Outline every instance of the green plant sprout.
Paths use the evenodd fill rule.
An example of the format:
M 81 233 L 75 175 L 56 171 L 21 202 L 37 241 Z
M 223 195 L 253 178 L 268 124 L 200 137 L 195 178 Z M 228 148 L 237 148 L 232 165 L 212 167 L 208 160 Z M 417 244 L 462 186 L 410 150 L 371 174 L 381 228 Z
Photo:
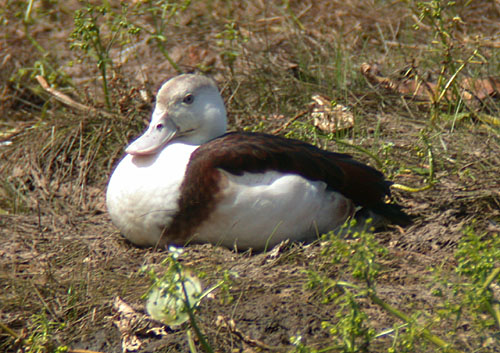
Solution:
M 234 64 L 235 60 L 239 57 L 241 53 L 235 48 L 239 47 L 235 44 L 248 42 L 248 38 L 244 36 L 238 28 L 237 24 L 234 21 L 226 25 L 225 23 L 224 30 L 216 35 L 217 40 L 216 44 L 223 49 L 221 57 L 225 63 L 230 69 L 234 75 Z
M 201 284 L 198 278 L 188 272 L 183 272 L 180 274 L 175 272 L 172 277 L 168 279 L 164 278 L 155 285 L 151 290 L 148 296 L 146 307 L 148 314 L 156 320 L 164 323 L 169 326 L 177 326 L 189 320 L 189 315 L 185 309 L 185 305 L 189 304 L 193 309 L 197 307 L 200 301 L 201 288 Z
M 109 51 L 113 42 L 113 39 L 106 43 L 100 28 L 100 20 L 105 16 L 109 9 L 109 5 L 95 6 L 87 2 L 86 7 L 75 12 L 74 21 L 75 27 L 71 35 L 73 42 L 70 47 L 70 49 L 78 48 L 89 55 L 93 56 L 97 62 L 97 66 L 101 73 L 102 85 L 106 105 L 110 110 L 111 104 L 108 86 L 108 67 L 112 67 L 112 61 L 109 55 Z
M 164 33 L 167 24 L 169 24 L 173 17 L 187 9 L 191 3 L 191 0 L 185 0 L 180 2 L 160 1 L 155 1 L 149 0 L 140 5 L 141 7 L 145 5 L 145 12 L 152 15 L 154 31 L 149 31 L 143 27 L 143 29 L 150 34 L 150 39 L 154 41 L 165 58 L 175 70 L 179 73 L 183 72 L 179 66 L 174 62 L 168 53 L 165 44 L 167 42 L 167 38 Z
M 473 320 L 477 330 L 483 330 L 487 328 L 496 327 L 500 331 L 500 303 L 495 299 L 493 287 L 500 285 L 500 237 L 498 233 L 477 233 L 473 224 L 464 228 L 464 237 L 459 241 L 455 257 L 457 264 L 455 271 L 459 278 L 450 278 L 444 275 L 439 268 L 433 268 L 436 286 L 433 291 L 434 295 L 443 297 L 443 305 L 438 312 L 442 318 L 453 316 L 457 325 L 465 313 L 469 313 Z M 445 297 L 444 293 L 451 292 L 452 296 Z
M 427 135 L 429 131 L 423 130 L 420 135 L 422 143 L 425 145 L 428 163 L 429 166 L 426 181 L 426 185 L 418 188 L 412 187 L 405 185 L 397 183 L 392 184 L 391 187 L 408 192 L 416 193 L 417 192 L 421 192 L 432 188 L 438 181 L 435 176 L 435 160 L 433 148 L 431 144 Z M 419 157 L 424 158 L 426 154 L 422 151 L 418 151 Z
M 214 352 L 206 340 L 197 323 L 195 312 L 202 299 L 219 287 L 227 291 L 227 284 L 231 282 L 230 275 L 235 273 L 224 272 L 224 278 L 212 287 L 203 291 L 200 279 L 189 271 L 185 269 L 179 261 L 179 257 L 183 254 L 183 249 L 171 246 L 169 248 L 169 256 L 162 262 L 162 266 L 167 266 L 167 271 L 163 276 L 159 277 L 154 270 L 149 270 L 145 266 L 140 272 L 147 272 L 152 279 L 153 283 L 147 295 L 147 299 L 146 308 L 149 315 L 154 319 L 164 323 L 169 326 L 177 326 L 189 321 L 205 352 Z M 190 336 L 188 336 L 188 341 L 191 341 Z
M 432 125 L 439 119 L 444 101 L 447 101 L 447 108 L 449 112 L 453 111 L 458 115 L 460 106 L 467 106 L 466 102 L 461 99 L 461 88 L 457 80 L 458 75 L 464 70 L 466 66 L 474 62 L 476 58 L 483 59 L 476 47 L 466 60 L 459 59 L 464 49 L 458 43 L 455 33 L 459 25 L 463 24 L 463 20 L 455 12 L 457 1 L 433 0 L 431 1 L 421 1 L 413 2 L 407 1 L 408 7 L 412 9 L 419 22 L 414 25 L 415 30 L 420 30 L 420 24 L 424 23 L 430 27 L 433 34 L 433 38 L 430 44 L 433 49 L 440 64 L 439 72 L 437 80 L 436 88 L 430 96 L 431 112 L 431 117 L 430 121 Z M 472 1 L 468 1 L 464 5 L 466 8 Z
M 186 271 L 178 260 L 183 251 L 180 247 L 169 246 L 169 255 L 161 264 L 168 267 L 167 271 L 162 277 L 158 277 L 154 271 L 148 271 L 153 280 L 153 284 L 151 289 L 148 294 L 148 301 L 146 305 L 148 312 L 152 317 L 172 326 L 180 325 L 189 319 L 191 325 L 202 346 L 206 352 L 212 353 L 213 350 L 206 340 L 197 323 L 194 311 L 196 307 L 204 295 L 201 294 L 201 284 L 198 278 Z
M 38 17 L 33 15 L 33 10 L 34 0 L 20 3 L 24 10 L 24 14 L 22 17 L 22 21 L 24 34 L 33 47 L 38 53 L 37 59 L 32 67 L 22 67 L 17 70 L 15 74 L 10 77 L 10 81 L 19 85 L 25 75 L 30 74 L 30 78 L 34 78 L 38 75 L 43 75 L 49 82 L 53 83 L 59 80 L 71 86 L 74 86 L 71 79 L 57 64 L 57 58 L 54 53 L 49 50 L 46 50 L 32 34 L 34 25 L 39 21 Z
M 27 349 L 26 352 L 31 353 L 40 353 L 50 351 L 61 353 L 68 351 L 68 347 L 64 346 L 55 346 L 53 340 L 54 333 L 65 328 L 65 323 L 56 322 L 49 320 L 44 312 L 32 316 L 32 325 L 30 328 L 30 335 L 23 343 Z

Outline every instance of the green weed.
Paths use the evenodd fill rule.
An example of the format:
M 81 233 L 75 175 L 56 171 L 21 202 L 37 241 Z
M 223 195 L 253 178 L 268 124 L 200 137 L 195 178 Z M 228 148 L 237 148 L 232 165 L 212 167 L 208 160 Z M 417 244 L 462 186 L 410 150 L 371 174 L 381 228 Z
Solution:
M 66 325 L 65 323 L 56 322 L 49 320 L 44 312 L 33 315 L 30 327 L 29 328 L 29 336 L 25 339 L 23 343 L 28 353 L 64 353 L 69 349 L 65 346 L 59 346 L 54 343 L 54 335 L 59 331 L 64 329 Z
M 345 270 L 356 282 L 349 282 L 342 280 L 335 280 L 324 274 L 315 270 L 308 270 L 307 274 L 309 279 L 306 285 L 307 289 L 317 291 L 323 303 L 333 302 L 338 308 L 335 314 L 337 321 L 326 321 L 322 323 L 322 327 L 327 330 L 332 340 L 333 347 L 327 348 L 343 352 L 368 352 L 377 338 L 384 337 L 390 333 L 393 337 L 391 352 L 413 352 L 416 348 L 416 344 L 422 348 L 426 346 L 426 341 L 446 352 L 459 352 L 449 343 L 433 334 L 426 326 L 419 323 L 421 314 L 417 312 L 412 315 L 407 315 L 380 298 L 377 292 L 377 279 L 381 270 L 380 262 L 388 253 L 387 249 L 382 246 L 377 242 L 373 233 L 368 231 L 357 231 L 352 233 L 348 228 L 356 224 L 351 223 L 347 228 L 348 239 L 342 238 L 333 233 L 323 236 L 327 246 L 322 250 L 323 266 L 341 265 Z M 391 331 L 377 333 L 370 325 L 369 317 L 362 309 L 367 300 L 378 306 L 391 315 L 403 321 L 405 325 L 398 325 Z M 300 342 L 295 339 L 298 352 L 307 352 Z M 429 318 L 431 322 L 436 318 Z
M 3 31 L 8 32 L 8 28 L 12 26 L 13 19 L 9 17 L 14 13 L 14 18 L 21 23 L 22 32 L 29 45 L 31 50 L 35 53 L 34 60 L 27 65 L 19 67 L 9 75 L 8 81 L 12 84 L 19 90 L 26 85 L 26 81 L 32 79 L 38 75 L 42 75 L 47 78 L 48 82 L 68 85 L 72 86 L 72 80 L 59 66 L 59 61 L 58 54 L 45 47 L 36 38 L 36 31 L 37 27 L 51 16 L 51 6 L 42 6 L 35 10 L 34 6 L 36 2 L 33 0 L 28 1 L 9 1 L 0 12 L 0 27 Z M 33 89 L 36 94 L 40 94 L 41 90 Z
M 128 22 L 133 23 L 133 28 L 139 29 L 143 32 L 147 34 L 147 42 L 153 41 L 158 49 L 173 68 L 179 73 L 183 72 L 181 68 L 171 58 L 167 50 L 168 38 L 165 34 L 167 25 L 174 21 L 177 16 L 188 9 L 192 0 L 174 1 L 150 0 L 139 2 L 129 10 Z M 139 18 L 142 16 L 149 16 L 152 20 L 152 27 L 141 25 L 131 18 Z
M 494 294 L 500 283 L 500 237 L 497 232 L 492 234 L 484 233 L 478 234 L 473 225 L 464 228 L 464 236 L 460 241 L 455 256 L 457 263 L 455 270 L 457 277 L 446 275 L 443 269 L 439 267 L 433 268 L 435 284 L 433 294 L 443 299 L 438 312 L 439 320 L 450 319 L 453 323 L 453 330 L 458 331 L 459 327 L 466 324 L 471 326 L 483 339 L 483 345 L 496 338 L 480 334 L 492 329 L 500 330 L 500 304 Z
M 182 73 L 181 69 L 171 58 L 166 48 L 167 38 L 165 34 L 167 25 L 180 13 L 188 8 L 191 2 L 188 0 L 181 2 L 157 1 L 142 1 L 130 6 L 127 2 L 121 2 L 118 9 L 114 8 L 107 1 L 100 5 L 96 5 L 88 1 L 84 2 L 85 6 L 76 11 L 74 19 L 74 29 L 71 35 L 72 43 L 69 49 L 79 49 L 95 61 L 100 72 L 102 80 L 102 87 L 106 105 L 109 110 L 112 106 L 109 89 L 109 76 L 115 69 L 113 61 L 110 55 L 110 50 L 116 46 L 123 47 L 132 43 L 132 37 L 145 36 L 147 41 L 152 41 L 170 64 L 177 72 Z M 153 22 L 153 26 L 146 26 L 136 18 L 149 16 Z M 133 46 L 126 49 L 132 50 Z
M 197 277 L 187 272 L 178 260 L 183 250 L 171 246 L 169 256 L 161 263 L 168 268 L 165 274 L 159 277 L 154 270 L 142 269 L 147 272 L 154 282 L 148 294 L 148 302 L 147 306 L 149 314 L 154 318 L 158 320 L 163 321 L 168 325 L 179 325 L 189 320 L 192 327 L 202 346 L 206 352 L 213 352 L 213 350 L 206 340 L 198 325 L 195 314 L 195 309 L 202 297 L 201 292 L 201 285 Z
M 108 82 L 109 71 L 113 68 L 113 62 L 110 57 L 109 52 L 115 42 L 121 35 L 121 29 L 124 28 L 133 33 L 136 28 L 130 28 L 129 24 L 116 17 L 108 2 L 105 2 L 99 6 L 86 2 L 84 7 L 76 11 L 74 17 L 74 29 L 71 35 L 72 43 L 69 49 L 78 49 L 94 59 L 101 74 L 103 94 L 107 108 L 111 109 L 111 103 Z M 108 25 L 108 31 L 104 32 L 104 24 Z
M 216 35 L 217 40 L 217 44 L 222 50 L 221 57 L 224 62 L 230 69 L 234 76 L 234 64 L 237 58 L 241 55 L 241 51 L 239 49 L 243 43 L 247 42 L 248 40 L 240 31 L 237 26 L 236 22 L 232 22 L 224 25 L 224 29 Z
M 407 1 L 409 7 L 413 10 L 419 21 L 413 26 L 416 31 L 420 30 L 420 22 L 430 27 L 431 34 L 430 43 L 434 56 L 433 60 L 439 65 L 439 73 L 437 79 L 436 87 L 430 95 L 431 119 L 431 123 L 437 122 L 443 110 L 449 114 L 458 115 L 462 109 L 467 108 L 467 104 L 462 98 L 458 77 L 465 68 L 477 59 L 482 61 L 483 57 L 479 54 L 479 49 L 475 48 L 471 52 L 467 52 L 464 47 L 457 38 L 457 29 L 464 22 L 457 13 L 457 4 L 455 1 L 435 0 L 430 1 L 421 1 L 413 2 Z M 417 73 L 416 81 L 422 82 Z M 464 6 L 468 6 L 471 2 L 467 2 Z
M 231 303 L 234 299 L 230 293 L 232 278 L 238 275 L 227 270 L 223 272 L 223 279 L 212 287 L 202 291 L 201 284 L 199 278 L 185 268 L 179 260 L 183 250 L 172 246 L 169 249 L 169 254 L 161 264 L 167 269 L 164 274 L 159 276 L 154 269 L 144 267 L 140 272 L 146 272 L 150 277 L 153 283 L 146 296 L 148 299 L 146 306 L 148 312 L 153 318 L 170 326 L 178 326 L 189 320 L 190 325 L 205 352 L 213 352 L 213 349 L 207 341 L 198 324 L 196 316 L 196 309 L 202 299 L 216 289 L 220 287 L 222 295 L 221 303 Z M 190 346 L 194 347 L 189 329 L 187 333 Z

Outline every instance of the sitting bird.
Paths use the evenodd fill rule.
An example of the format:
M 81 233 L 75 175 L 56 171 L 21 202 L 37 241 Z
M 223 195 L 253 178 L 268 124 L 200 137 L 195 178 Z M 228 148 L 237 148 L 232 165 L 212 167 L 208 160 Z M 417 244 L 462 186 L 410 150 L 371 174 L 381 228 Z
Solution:
M 150 124 L 146 131 L 126 148 L 126 154 L 112 173 L 107 190 L 107 205 L 112 221 L 129 241 L 139 246 L 165 246 L 169 244 L 184 245 L 191 242 L 219 244 L 230 248 L 263 250 L 288 239 L 295 241 L 310 241 L 327 232 L 338 229 L 359 210 L 399 225 L 409 224 L 410 218 L 398 205 L 384 202 L 390 194 L 390 182 L 377 170 L 353 159 L 350 155 L 326 151 L 301 141 L 260 133 L 238 132 L 226 132 L 227 120 L 224 102 L 214 82 L 208 77 L 196 74 L 183 74 L 167 81 L 159 90 Z

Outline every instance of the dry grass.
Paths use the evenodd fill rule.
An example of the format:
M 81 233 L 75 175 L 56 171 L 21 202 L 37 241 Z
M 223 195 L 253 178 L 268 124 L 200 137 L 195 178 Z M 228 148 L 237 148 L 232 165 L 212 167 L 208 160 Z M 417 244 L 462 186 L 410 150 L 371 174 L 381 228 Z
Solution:
M 466 311 L 449 337 L 447 333 L 455 323 L 450 316 L 434 322 L 444 300 L 430 294 L 436 283 L 430 267 L 441 268 L 441 277 L 456 281 L 454 253 L 466 227 L 473 224 L 477 233 L 491 239 L 500 230 L 500 128 L 495 123 L 478 120 L 479 114 L 499 117 L 498 93 L 471 109 L 447 101 L 438 106 L 439 118 L 431 123 L 432 103 L 410 99 L 369 84 L 358 70 L 363 62 L 376 63 L 388 76 L 396 79 L 409 67 L 427 80 L 436 80 L 444 62 L 432 25 L 424 21 L 416 31 L 417 15 L 410 2 L 356 0 L 352 1 L 242 2 L 196 1 L 170 19 L 163 29 L 165 50 L 183 71 L 199 70 L 213 76 L 219 83 L 228 106 L 231 129 L 277 131 L 310 104 L 312 94 L 321 93 L 353 111 L 356 126 L 348 132 L 327 134 L 314 128 L 307 113 L 279 132 L 334 150 L 348 152 L 373 165 L 378 163 L 368 154 L 345 144 L 358 145 L 376 157 L 385 173 L 397 183 L 418 187 L 427 185 L 431 168 L 428 150 L 433 151 L 434 186 L 414 194 L 395 190 L 395 198 L 417 217 L 413 225 L 404 230 L 395 229 L 377 234 L 380 243 L 389 249 L 377 287 L 381 297 L 407 313 L 419 313 L 418 320 L 463 351 L 498 352 L 498 326 L 477 326 L 488 315 Z M 5 332 L 0 332 L 0 348 L 8 352 L 51 352 L 62 346 L 108 352 L 121 352 L 120 334 L 113 324 L 112 298 L 119 296 L 139 307 L 150 280 L 138 272 L 143 264 L 159 264 L 166 254 L 133 247 L 123 241 L 111 224 L 104 207 L 104 192 L 109 174 L 122 155 L 123 146 L 142 130 L 151 108 L 153 94 L 163 81 L 177 73 L 145 30 L 134 36 L 121 29 L 111 28 L 112 13 L 120 13 L 119 2 L 112 2 L 114 10 L 98 21 L 104 40 L 119 32 L 123 35 L 109 49 L 108 84 L 112 106 L 107 109 L 96 59 L 79 50 L 69 50 L 74 11 L 84 5 L 76 1 L 56 2 L 34 1 L 30 21 L 23 23 L 27 3 L 9 0 L 0 12 L 0 83 L 0 321 L 19 335 L 17 341 Z M 203 282 L 208 287 L 221 279 L 225 270 L 239 273 L 228 290 L 235 301 L 222 303 L 223 291 L 203 303 L 197 317 L 215 351 L 256 351 L 251 338 L 282 351 L 291 351 L 290 338 L 299 334 L 310 349 L 330 347 L 336 339 L 320 323 L 335 320 L 336 303 L 322 304 L 319 292 L 305 288 L 308 278 L 303 271 L 313 271 L 337 280 L 354 281 L 345 263 L 332 264 L 322 254 L 325 243 L 304 247 L 295 245 L 282 251 L 277 257 L 236 253 L 209 245 L 187 247 L 182 262 L 204 274 Z M 461 71 L 460 77 L 499 76 L 500 43 L 498 39 L 500 5 L 494 0 L 468 3 L 461 1 L 444 17 L 448 24 L 456 14 L 464 20 L 453 29 L 450 52 L 458 65 L 476 50 L 481 54 Z M 143 351 L 188 351 L 185 328 L 169 332 L 168 337 L 143 337 Z M 401 323 L 363 297 L 360 304 L 369 317 L 366 322 L 378 332 Z M 86 114 L 59 102 L 39 86 L 34 76 L 42 74 L 53 87 L 95 110 Z M 154 27 L 154 16 L 134 9 L 131 1 L 128 20 L 151 31 Z M 374 339 L 367 351 L 388 351 L 395 339 L 390 336 Z M 220 324 L 219 316 L 233 319 L 243 338 Z M 413 351 L 426 352 L 435 349 L 417 335 Z

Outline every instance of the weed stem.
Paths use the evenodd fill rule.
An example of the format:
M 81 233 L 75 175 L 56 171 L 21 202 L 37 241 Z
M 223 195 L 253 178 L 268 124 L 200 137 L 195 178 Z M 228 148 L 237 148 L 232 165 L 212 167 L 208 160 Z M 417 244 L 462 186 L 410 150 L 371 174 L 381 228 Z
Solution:
M 183 73 L 183 70 L 181 69 L 180 68 L 170 56 L 167 51 L 163 45 L 159 40 L 155 38 L 155 40 L 159 49 L 169 63 L 177 72 L 178 74 Z
M 0 322 L 0 330 L 4 331 L 6 333 L 16 340 L 20 338 L 20 335 L 6 325 L 4 323 Z M 24 345 L 24 341 L 23 339 L 23 343 Z
M 192 328 L 194 329 L 195 333 L 199 340 L 201 345 L 207 353 L 213 353 L 212 349 L 206 340 L 197 323 L 191 306 L 189 300 L 189 296 L 186 289 L 184 280 L 181 283 L 184 295 L 185 308 L 188 314 Z M 182 271 L 178 262 L 176 265 L 176 269 L 180 277 Z
M 388 304 L 378 297 L 373 289 L 369 289 L 368 294 L 371 300 L 385 310 L 394 316 L 408 323 L 413 325 L 418 328 L 424 338 L 438 347 L 448 352 L 453 353 L 464 353 L 451 347 L 451 345 L 435 335 L 434 335 L 425 328 L 419 326 L 414 319 Z
M 481 289 L 481 294 L 483 293 L 500 274 L 500 267 L 496 267 L 486 279 Z
M 383 163 L 382 162 L 377 156 L 366 149 L 364 148 L 339 139 L 335 139 L 335 142 L 339 144 L 343 145 L 356 149 L 372 158 L 375 162 L 378 168 L 382 168 L 383 167 Z
M 392 184 L 391 187 L 408 192 L 415 193 L 424 191 L 430 189 L 434 186 L 434 183 L 430 183 L 420 188 L 416 188 L 408 186 L 401 184 Z
M 480 291 L 480 295 L 482 295 L 491 284 L 500 274 L 500 267 L 496 267 L 490 274 L 486 279 Z M 498 303 L 494 304 L 488 303 L 487 308 L 490 313 L 493 317 L 495 321 L 498 328 L 500 328 L 500 306 Z

